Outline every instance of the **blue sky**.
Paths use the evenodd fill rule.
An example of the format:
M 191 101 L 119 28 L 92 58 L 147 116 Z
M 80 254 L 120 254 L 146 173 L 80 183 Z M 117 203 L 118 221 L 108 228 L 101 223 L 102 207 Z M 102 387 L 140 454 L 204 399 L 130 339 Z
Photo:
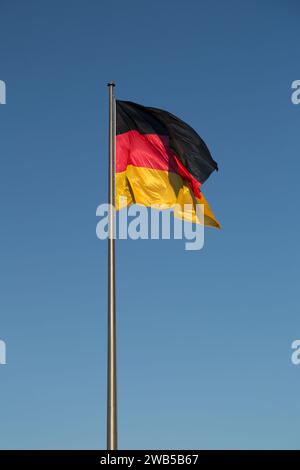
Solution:
M 220 169 L 205 183 L 204 192 L 222 225 L 222 231 L 207 229 L 203 251 L 185 252 L 183 241 L 118 241 L 117 246 L 119 393 L 119 448 L 199 449 L 232 448 L 300 448 L 299 427 L 300 366 L 291 365 L 291 341 L 300 338 L 299 301 L 299 141 L 300 107 L 291 104 L 291 82 L 299 78 L 299 4 L 296 0 L 278 1 L 140 1 L 115 2 L 55 0 L 50 2 L 1 0 L 0 79 L 7 83 L 7 105 L 0 106 L 1 278 L 0 315 L 0 338 L 7 343 L 7 365 L 0 367 L 0 445 L 2 449 L 105 448 L 106 373 L 106 243 L 96 239 L 96 206 L 107 199 L 107 80 L 115 79 L 117 97 L 169 110 L 191 124 L 206 141 Z

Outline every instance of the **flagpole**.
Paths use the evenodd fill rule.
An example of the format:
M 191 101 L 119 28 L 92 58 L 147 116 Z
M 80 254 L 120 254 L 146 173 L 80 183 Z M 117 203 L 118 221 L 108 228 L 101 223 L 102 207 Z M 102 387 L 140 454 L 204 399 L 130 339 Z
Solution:
M 115 203 L 115 111 L 114 82 L 108 82 L 109 100 L 109 186 L 108 190 L 109 208 L 109 227 L 108 250 L 108 345 L 107 368 L 107 450 L 117 450 L 117 378 L 116 367 L 117 363 L 116 356 L 116 313 L 115 278 L 115 237 L 114 239 L 115 227 L 114 211 Z

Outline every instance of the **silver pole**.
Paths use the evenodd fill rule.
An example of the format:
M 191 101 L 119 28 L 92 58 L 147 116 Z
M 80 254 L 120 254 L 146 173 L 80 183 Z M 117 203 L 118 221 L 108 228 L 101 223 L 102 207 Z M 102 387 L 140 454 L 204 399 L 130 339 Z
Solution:
M 108 343 L 107 398 L 107 450 L 117 450 L 117 387 L 116 358 L 116 310 L 115 287 L 115 237 L 114 239 L 115 229 L 114 211 L 115 203 L 115 111 L 114 82 L 108 82 L 109 98 L 109 191 L 109 228 L 108 251 Z

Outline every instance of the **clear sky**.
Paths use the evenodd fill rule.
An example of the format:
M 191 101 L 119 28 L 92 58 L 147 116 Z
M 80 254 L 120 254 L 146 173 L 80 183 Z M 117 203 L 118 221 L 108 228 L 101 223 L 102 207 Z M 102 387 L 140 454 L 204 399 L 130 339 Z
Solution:
M 104 1 L 88 0 L 16 1 L 0 0 L 0 79 L 7 83 L 7 104 L 0 107 L 0 189 L 1 195 L 0 256 L 1 262 L 0 337 L 7 345 L 7 365 L 0 367 L 0 448 L 105 448 L 106 382 L 106 243 L 96 239 L 96 207 L 107 200 L 107 80 L 116 80 L 116 97 L 166 109 L 190 123 L 203 136 L 219 166 L 219 172 L 212 175 L 203 188 L 223 230 L 206 229 L 204 250 L 196 252 L 185 251 L 183 241 L 118 241 L 117 246 L 119 393 L 119 448 L 207 448 L 300 448 L 300 366 L 291 365 L 291 341 L 300 338 L 299 296 L 299 195 L 300 107 L 291 103 L 291 82 L 300 78 L 299 25 L 300 6 L 298 0 L 229 1 Z

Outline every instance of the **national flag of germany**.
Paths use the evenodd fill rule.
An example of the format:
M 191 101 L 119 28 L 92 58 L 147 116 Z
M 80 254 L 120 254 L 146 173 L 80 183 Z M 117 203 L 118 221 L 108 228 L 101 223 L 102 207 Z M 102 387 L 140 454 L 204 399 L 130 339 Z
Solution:
M 183 219 L 198 223 L 200 222 L 196 210 L 196 204 L 202 204 L 204 209 L 204 224 L 208 226 L 220 227 L 200 189 L 200 187 L 214 170 L 218 170 L 217 163 L 213 160 L 205 143 L 193 129 L 177 117 L 168 112 L 157 108 L 147 107 L 131 102 L 116 100 L 116 208 L 120 209 L 126 205 L 139 204 L 160 209 L 174 208 L 174 215 Z M 126 198 L 126 204 L 119 198 Z M 185 209 L 188 204 L 190 209 Z

